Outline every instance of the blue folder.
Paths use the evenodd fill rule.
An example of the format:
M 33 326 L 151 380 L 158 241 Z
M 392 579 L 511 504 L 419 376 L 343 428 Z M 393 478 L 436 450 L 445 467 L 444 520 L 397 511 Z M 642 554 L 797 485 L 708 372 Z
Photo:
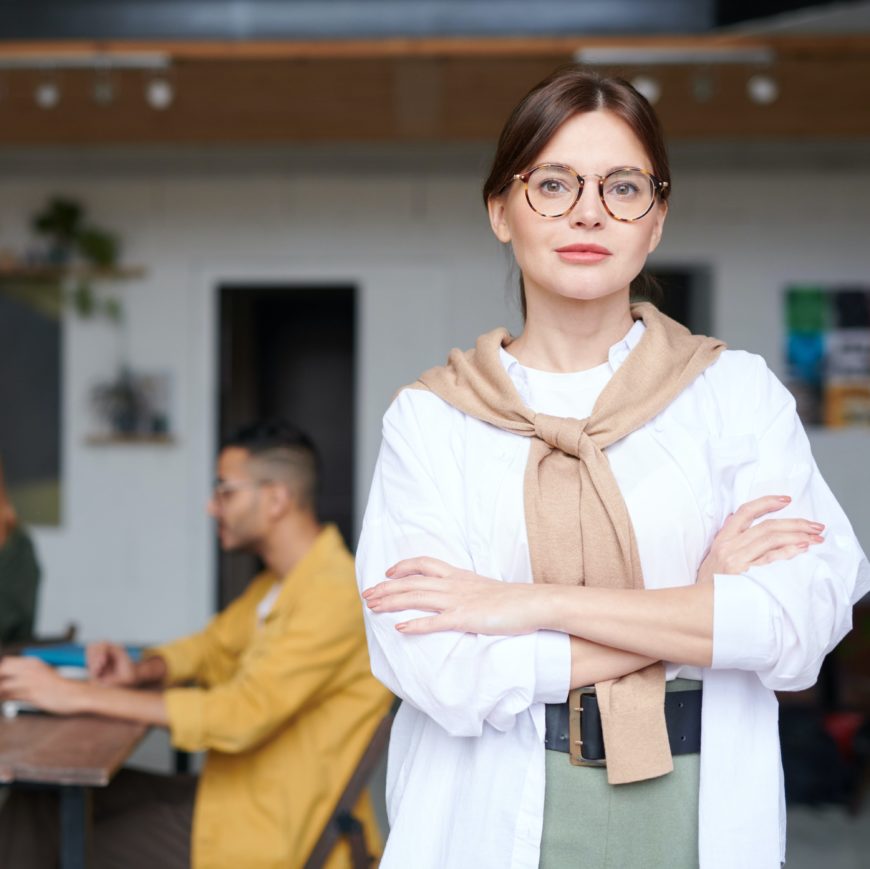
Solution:
M 50 645 L 25 647 L 21 652 L 22 656 L 36 657 L 53 666 L 86 667 L 85 645 L 76 643 L 60 643 Z M 129 645 L 124 647 L 134 661 L 141 659 L 142 647 Z

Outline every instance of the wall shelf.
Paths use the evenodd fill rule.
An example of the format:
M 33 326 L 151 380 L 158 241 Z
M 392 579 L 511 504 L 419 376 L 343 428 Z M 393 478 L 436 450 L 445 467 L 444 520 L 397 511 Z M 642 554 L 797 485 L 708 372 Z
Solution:
M 145 267 L 137 266 L 100 268 L 86 265 L 56 266 L 48 265 L 0 265 L 0 282 L 18 281 L 28 283 L 40 283 L 61 281 L 68 278 L 82 280 L 121 280 L 142 278 L 145 274 Z
M 176 439 L 170 434 L 132 434 L 128 435 L 114 434 L 106 434 L 104 435 L 90 435 L 86 437 L 85 442 L 88 446 L 144 445 L 161 446 L 171 446 L 177 443 Z

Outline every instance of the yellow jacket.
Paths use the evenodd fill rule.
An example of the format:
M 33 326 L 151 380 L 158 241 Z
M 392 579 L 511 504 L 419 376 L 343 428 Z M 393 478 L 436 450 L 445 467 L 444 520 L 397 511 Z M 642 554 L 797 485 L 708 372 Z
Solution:
M 197 793 L 192 834 L 192 864 L 195 869 L 289 869 L 302 866 L 392 698 L 371 674 L 353 560 L 335 526 L 326 526 L 299 564 L 286 576 L 272 608 L 259 628 L 256 608 L 276 581 L 268 572 L 256 578 L 243 595 L 212 620 L 203 632 L 151 650 L 166 660 L 170 685 L 192 681 L 198 686 L 171 688 L 165 693 L 172 745 L 188 751 L 209 750 Z M 354 812 L 363 821 L 370 850 L 380 847 L 380 838 L 367 794 Z M 349 850 L 342 842 L 331 854 L 328 869 L 350 866 Z

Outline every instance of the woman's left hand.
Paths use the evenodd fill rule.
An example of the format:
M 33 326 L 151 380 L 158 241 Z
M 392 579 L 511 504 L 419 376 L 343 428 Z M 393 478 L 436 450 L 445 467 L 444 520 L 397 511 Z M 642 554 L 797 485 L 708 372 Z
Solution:
M 508 583 L 482 577 L 470 571 L 460 569 L 434 558 L 421 557 L 400 561 L 387 571 L 388 579 L 365 591 L 362 598 L 374 613 L 398 612 L 405 610 L 419 610 L 432 612 L 436 615 L 413 619 L 397 624 L 396 628 L 406 634 L 425 634 L 441 631 L 453 631 L 494 635 L 514 635 L 531 633 L 538 629 L 534 604 L 539 587 L 523 583 Z

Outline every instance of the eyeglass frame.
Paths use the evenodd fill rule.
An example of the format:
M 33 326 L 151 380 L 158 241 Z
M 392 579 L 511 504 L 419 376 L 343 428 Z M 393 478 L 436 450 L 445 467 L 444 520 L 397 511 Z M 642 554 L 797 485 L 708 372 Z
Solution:
M 246 489 L 257 488 L 271 484 L 275 481 L 269 480 L 216 480 L 213 485 L 211 493 L 212 499 L 217 503 L 224 503 L 227 496 Z
M 651 172 L 637 167 L 627 166 L 614 169 L 603 176 L 593 173 L 586 175 L 581 175 L 572 167 L 566 164 L 547 162 L 535 166 L 526 172 L 514 174 L 509 183 L 519 180 L 523 182 L 526 202 L 536 214 L 546 219 L 553 219 L 563 217 L 571 212 L 580 200 L 584 191 L 587 177 L 593 177 L 598 179 L 598 188 L 599 198 L 607 214 L 614 219 L 621 222 L 636 222 L 646 216 L 652 209 L 655 204 L 657 196 L 661 197 L 662 192 L 670 187 L 669 182 L 661 180 Z M 565 211 L 555 215 L 546 215 L 539 211 L 532 205 L 529 195 L 528 181 L 532 174 L 540 168 L 553 167 L 566 170 L 574 175 L 578 182 L 578 191 L 575 199 Z M 604 183 L 609 176 L 626 171 L 639 172 L 648 177 L 653 184 L 653 194 L 648 207 L 640 216 L 632 218 L 622 218 L 614 215 L 606 203 L 604 195 Z

